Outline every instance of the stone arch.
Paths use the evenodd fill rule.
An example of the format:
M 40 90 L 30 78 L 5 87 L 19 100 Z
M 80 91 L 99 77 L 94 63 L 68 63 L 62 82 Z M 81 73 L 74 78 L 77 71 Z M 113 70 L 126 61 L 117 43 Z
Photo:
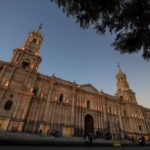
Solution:
M 89 114 L 85 115 L 84 126 L 85 133 L 86 132 L 89 133 L 87 132 L 92 132 L 93 134 L 94 130 L 94 119 L 92 115 Z
M 8 111 L 9 110 L 12 108 L 13 102 L 10 100 L 6 101 L 6 102 L 4 106 L 4 109 Z
M 22 62 L 22 68 L 26 69 L 27 68 L 30 66 L 30 60 L 28 59 L 24 59 Z

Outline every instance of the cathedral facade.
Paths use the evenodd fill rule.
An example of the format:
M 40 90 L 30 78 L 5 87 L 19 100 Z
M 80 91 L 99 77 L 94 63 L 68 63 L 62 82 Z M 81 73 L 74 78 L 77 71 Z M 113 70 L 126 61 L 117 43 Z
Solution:
M 74 136 L 82 136 L 86 132 L 92 132 L 98 135 L 110 135 L 113 137 L 117 135 L 122 136 L 120 138 L 144 136 L 150 138 L 150 109 L 139 105 L 136 99 L 135 93 L 130 88 L 126 76 L 118 66 L 118 71 L 116 76 L 117 86 L 117 90 L 115 95 L 110 95 L 98 90 L 90 84 L 79 85 L 74 82 L 67 81 L 59 78 L 54 75 L 50 76 L 43 75 L 38 72 L 38 67 L 42 60 L 39 53 L 41 44 L 43 39 L 39 27 L 36 31 L 30 32 L 22 48 L 17 48 L 13 50 L 13 54 L 9 62 L 0 61 L 0 131 L 6 132 L 4 131 L 27 132 L 48 135 L 55 131 L 63 135 Z

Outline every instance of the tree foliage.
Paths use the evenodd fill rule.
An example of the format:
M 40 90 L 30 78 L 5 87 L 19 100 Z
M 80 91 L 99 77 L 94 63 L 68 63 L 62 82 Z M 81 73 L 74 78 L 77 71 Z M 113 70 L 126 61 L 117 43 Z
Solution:
M 114 46 L 115 50 L 119 51 L 121 53 L 132 53 L 140 51 L 143 51 L 143 55 L 142 55 L 144 59 L 149 60 L 150 56 L 150 0 L 50 0 L 57 4 L 67 16 L 71 16 L 70 15 L 74 17 L 77 23 L 79 23 L 82 28 L 87 28 L 91 25 L 93 25 L 95 30 L 96 30 L 96 33 L 101 34 L 105 34 L 106 30 L 107 30 L 112 33 L 115 33 L 116 36 L 114 41 L 112 45 Z

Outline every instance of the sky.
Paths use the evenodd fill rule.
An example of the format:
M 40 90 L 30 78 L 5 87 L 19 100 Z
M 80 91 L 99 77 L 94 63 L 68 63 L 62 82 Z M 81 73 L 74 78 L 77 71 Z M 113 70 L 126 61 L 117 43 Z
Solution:
M 103 36 L 100 36 L 96 34 L 92 27 L 84 30 L 80 28 L 79 24 L 76 24 L 74 19 L 71 17 L 67 18 L 57 6 L 55 3 L 50 3 L 50 0 L 0 0 L 0 60 L 9 61 L 12 55 L 14 48 L 18 48 L 22 47 L 28 35 L 28 33 L 32 31 L 41 23 L 43 24 L 42 29 L 42 33 L 44 40 L 41 47 L 40 53 L 42 60 L 38 71 L 42 74 L 51 76 L 54 73 L 58 77 L 70 81 L 74 81 L 79 84 L 85 84 L 89 83 L 93 85 L 96 89 L 101 90 L 109 94 L 114 95 L 116 92 L 116 83 L 117 63 L 119 63 L 122 70 L 127 75 L 127 79 L 130 87 L 136 94 L 137 100 L 139 104 L 144 106 L 150 108 L 150 61 L 148 62 L 141 57 L 141 52 L 133 54 L 126 54 L 122 55 L 115 51 L 111 44 L 114 39 L 114 35 L 107 33 Z

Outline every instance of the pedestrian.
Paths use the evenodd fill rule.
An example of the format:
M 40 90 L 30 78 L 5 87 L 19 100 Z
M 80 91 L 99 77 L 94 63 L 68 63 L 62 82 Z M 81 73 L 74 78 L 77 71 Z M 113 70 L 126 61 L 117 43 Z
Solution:
M 88 132 L 85 132 L 84 137 L 84 141 L 87 145 L 89 142 L 89 137 L 87 133 Z
M 145 145 L 145 138 L 146 137 L 142 136 L 142 145 Z
M 90 146 L 93 142 L 93 137 L 92 132 L 89 132 L 88 137 L 89 135 L 89 140 Z
M 134 144 L 136 147 L 137 143 L 137 139 L 138 138 L 134 137 Z

